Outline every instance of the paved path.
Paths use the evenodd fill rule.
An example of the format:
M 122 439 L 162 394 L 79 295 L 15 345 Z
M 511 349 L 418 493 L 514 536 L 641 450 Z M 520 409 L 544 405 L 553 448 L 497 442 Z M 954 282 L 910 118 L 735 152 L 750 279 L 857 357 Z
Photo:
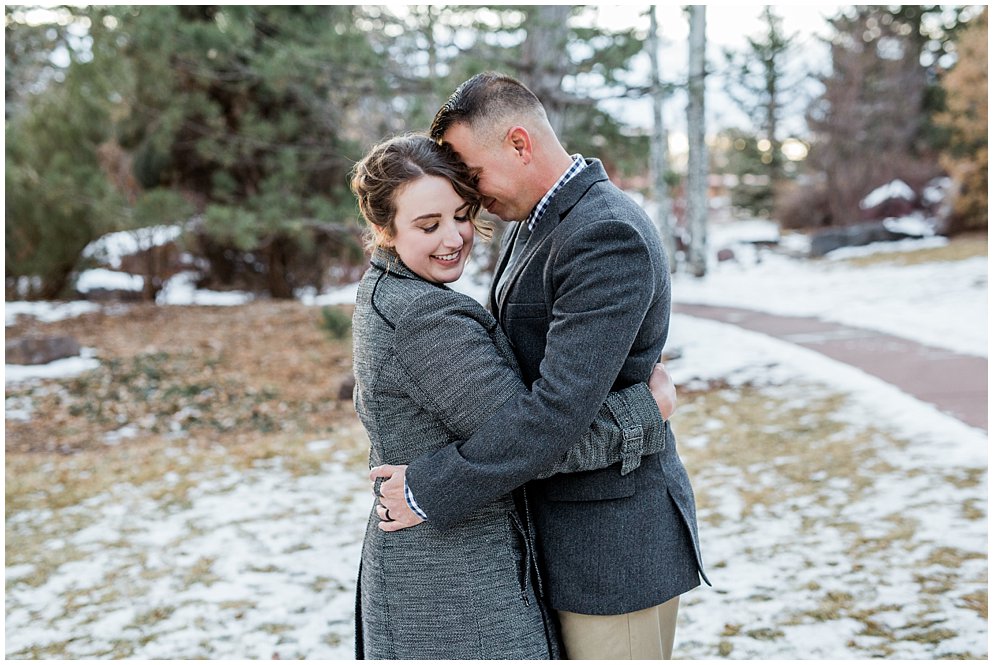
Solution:
M 984 357 L 966 355 L 874 331 L 851 327 L 810 317 L 787 317 L 738 308 L 688 304 L 674 304 L 674 311 L 683 314 L 720 321 L 765 334 L 811 349 L 831 358 L 853 366 L 879 378 L 959 419 L 968 424 L 988 431 L 988 360 Z

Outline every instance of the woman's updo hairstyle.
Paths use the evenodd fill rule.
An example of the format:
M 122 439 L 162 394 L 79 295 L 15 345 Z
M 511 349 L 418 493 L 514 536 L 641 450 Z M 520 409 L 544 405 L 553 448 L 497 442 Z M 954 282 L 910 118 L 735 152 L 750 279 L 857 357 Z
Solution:
M 477 233 L 486 240 L 492 236 L 492 229 L 478 218 L 482 198 L 475 186 L 475 177 L 448 146 L 439 144 L 422 134 L 406 134 L 389 139 L 373 147 L 365 157 L 352 170 L 351 188 L 357 199 L 361 214 L 369 226 L 370 235 L 367 244 L 372 247 L 382 246 L 395 237 L 396 198 L 405 186 L 422 176 L 437 176 L 450 180 L 456 193 L 469 204 L 468 214 Z

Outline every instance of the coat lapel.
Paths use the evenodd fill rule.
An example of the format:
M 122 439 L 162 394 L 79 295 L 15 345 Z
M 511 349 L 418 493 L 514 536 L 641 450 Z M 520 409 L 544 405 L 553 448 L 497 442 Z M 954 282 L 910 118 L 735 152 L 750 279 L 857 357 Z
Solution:
M 495 274 L 491 291 L 491 302 L 499 307 L 493 310 L 501 319 L 506 300 L 523 270 L 537 253 L 539 248 L 565 215 L 571 210 L 594 184 L 609 179 L 599 159 L 586 159 L 587 166 L 570 180 L 551 200 L 542 217 L 537 220 L 535 228 L 527 245 L 516 263 L 512 266 L 503 265 L 510 252 L 511 242 L 504 245 L 499 262 L 500 270 Z M 507 269 L 513 271 L 508 275 L 506 286 L 503 290 L 503 298 L 498 302 L 495 290 L 500 274 Z
M 501 247 L 491 283 L 489 295 L 489 310 L 496 318 L 500 309 L 497 300 L 497 286 L 501 276 L 506 267 L 513 245 L 513 241 L 516 235 L 521 222 L 513 222 L 505 231 L 501 239 Z

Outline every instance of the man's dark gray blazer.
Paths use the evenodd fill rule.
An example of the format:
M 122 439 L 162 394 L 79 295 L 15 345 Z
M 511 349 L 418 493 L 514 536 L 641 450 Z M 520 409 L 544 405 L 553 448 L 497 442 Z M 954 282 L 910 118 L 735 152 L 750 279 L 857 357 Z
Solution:
M 481 505 L 533 479 L 560 460 L 571 443 L 581 437 L 611 390 L 618 390 L 647 379 L 666 342 L 671 305 L 669 268 L 658 232 L 644 211 L 610 182 L 599 160 L 587 160 L 587 166 L 554 196 L 510 274 L 502 302 L 491 292 L 491 307 L 511 341 L 530 392 L 510 400 L 469 439 L 412 461 L 406 479 L 415 499 L 434 525 L 443 527 L 463 519 Z M 560 475 L 527 483 L 544 562 L 546 596 L 554 609 L 594 615 L 619 614 L 654 606 L 699 585 L 703 569 L 697 534 L 695 500 L 670 427 L 661 428 L 667 446 L 632 472 L 621 476 L 619 464 L 599 471 Z M 506 240 L 494 282 L 506 267 L 510 242 Z M 504 236 L 515 236 L 516 224 Z

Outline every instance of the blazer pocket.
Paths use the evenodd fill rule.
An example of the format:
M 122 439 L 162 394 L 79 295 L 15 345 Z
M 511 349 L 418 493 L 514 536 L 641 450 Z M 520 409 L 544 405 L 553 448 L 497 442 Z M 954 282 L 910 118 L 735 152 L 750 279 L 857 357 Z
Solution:
M 544 303 L 506 303 L 504 311 L 504 315 L 506 319 L 545 319 L 547 315 L 547 310 Z
M 618 468 L 613 467 L 599 471 L 563 474 L 549 479 L 543 483 L 542 494 L 547 500 L 560 502 L 573 501 L 596 501 L 630 497 L 636 493 L 635 473 L 620 477 Z

